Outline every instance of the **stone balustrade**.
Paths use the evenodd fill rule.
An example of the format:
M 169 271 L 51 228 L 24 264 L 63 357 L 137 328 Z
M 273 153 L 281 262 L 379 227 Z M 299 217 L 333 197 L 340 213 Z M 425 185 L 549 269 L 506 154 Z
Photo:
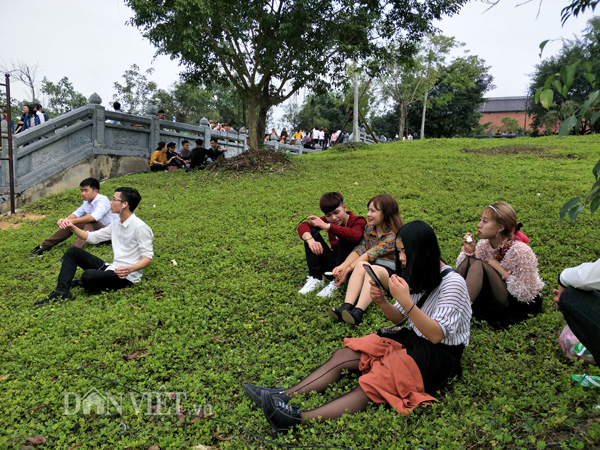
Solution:
M 247 135 L 243 128 L 239 134 L 211 130 L 207 119 L 202 119 L 199 125 L 184 124 L 158 119 L 156 107 L 150 107 L 146 116 L 137 116 L 105 110 L 98 95 L 94 94 L 89 98 L 90 104 L 81 107 L 13 136 L 8 135 L 7 130 L 3 128 L 2 157 L 8 157 L 8 139 L 12 139 L 15 174 L 15 189 L 17 206 L 51 193 L 55 193 L 78 186 L 82 179 L 90 176 L 100 179 L 110 178 L 128 173 L 148 172 L 151 155 L 159 141 L 176 142 L 178 150 L 183 140 L 189 140 L 193 149 L 195 139 L 202 138 L 207 148 L 211 138 L 217 138 L 220 146 L 227 149 L 226 158 L 238 155 L 247 149 Z M 0 166 L 0 212 L 8 211 L 9 175 L 6 160 Z
M 157 107 L 149 107 L 146 116 L 138 116 L 107 110 L 101 105 L 101 98 L 93 93 L 88 104 L 13 136 L 8 135 L 5 121 L 1 122 L 3 139 L 1 157 L 8 157 L 7 139 L 12 139 L 15 174 L 15 189 L 17 206 L 52 193 L 56 193 L 78 186 L 80 181 L 87 177 L 106 179 L 129 173 L 148 172 L 150 157 L 158 141 L 175 142 L 180 150 L 182 140 L 189 140 L 193 149 L 195 139 L 202 138 L 207 148 L 212 138 L 217 138 L 219 146 L 227 149 L 225 157 L 230 158 L 247 150 L 247 133 L 243 127 L 239 133 L 212 130 L 207 119 L 203 118 L 198 125 L 193 125 L 162 120 L 157 117 Z M 0 165 L 0 213 L 9 210 L 9 175 L 7 161 L 2 161 Z M 304 149 L 298 140 L 294 146 L 266 140 L 264 146 L 298 155 L 321 150 Z M 362 127 L 360 138 L 361 142 L 374 143 Z

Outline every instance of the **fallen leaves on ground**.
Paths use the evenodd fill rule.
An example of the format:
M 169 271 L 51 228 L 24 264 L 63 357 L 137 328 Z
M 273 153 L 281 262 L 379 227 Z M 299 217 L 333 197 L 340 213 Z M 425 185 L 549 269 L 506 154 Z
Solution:
M 48 406 L 47 404 L 40 404 L 26 410 L 25 412 L 28 413 L 32 412 L 38 409 L 44 408 Z
M 45 437 L 41 436 L 37 436 L 35 437 L 25 437 L 25 440 L 36 446 L 45 444 L 47 443 L 47 439 Z
M 147 346 L 143 348 L 130 353 L 122 358 L 126 359 L 124 360 L 139 359 L 148 356 L 152 355 L 152 353 L 144 353 L 152 344 L 154 340 L 154 338 Z

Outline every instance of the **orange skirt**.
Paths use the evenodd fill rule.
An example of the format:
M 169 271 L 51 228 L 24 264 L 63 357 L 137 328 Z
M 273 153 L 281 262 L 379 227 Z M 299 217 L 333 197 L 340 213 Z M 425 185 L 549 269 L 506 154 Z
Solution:
M 419 369 L 413 358 L 407 354 L 406 349 L 399 343 L 393 340 L 381 337 L 375 334 L 371 334 L 361 338 L 348 338 L 344 339 L 344 345 L 352 350 L 362 353 L 358 369 L 363 373 L 359 378 L 359 385 L 371 401 L 380 404 L 388 404 L 397 409 L 397 412 L 407 414 L 418 405 L 423 403 L 430 404 L 437 399 L 424 392 L 423 380 Z

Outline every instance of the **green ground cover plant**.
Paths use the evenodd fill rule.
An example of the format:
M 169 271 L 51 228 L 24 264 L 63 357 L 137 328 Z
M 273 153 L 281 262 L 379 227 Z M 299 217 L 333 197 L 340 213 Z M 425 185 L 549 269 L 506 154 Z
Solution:
M 426 140 L 332 150 L 292 158 L 275 169 L 241 173 L 228 171 L 178 172 L 133 175 L 105 181 L 100 191 L 109 196 L 117 186 L 135 186 L 144 197 L 136 213 L 152 227 L 155 235 L 155 258 L 139 285 L 117 292 L 89 296 L 80 288 L 73 289 L 74 301 L 36 309 L 31 306 L 54 288 L 62 256 L 70 240 L 37 259 L 27 259 L 28 251 L 55 230 L 56 220 L 69 214 L 81 201 L 76 189 L 27 205 L 23 211 L 30 216 L 2 220 L 0 241 L 0 449 L 33 447 L 26 438 L 42 436 L 47 442 L 35 445 L 39 449 L 120 449 L 257 448 L 276 448 L 227 423 L 184 416 L 197 408 L 213 418 L 236 424 L 270 439 L 268 424 L 241 391 L 243 382 L 287 387 L 306 375 L 343 344 L 343 338 L 362 336 L 389 324 L 373 304 L 360 327 L 331 322 L 325 310 L 342 302 L 341 291 L 332 300 L 296 294 L 306 275 L 303 248 L 294 228 L 305 215 L 318 213 L 318 197 L 326 191 L 342 191 L 351 210 L 364 216 L 368 199 L 383 192 L 396 196 L 405 221 L 423 219 L 436 230 L 445 260 L 454 266 L 464 232 L 474 232 L 483 207 L 500 199 L 512 203 L 538 257 L 541 276 L 545 282 L 543 313 L 505 331 L 496 331 L 485 324 L 473 324 L 471 342 L 463 357 L 464 376 L 439 395 L 435 405 L 419 407 L 407 418 L 381 405 L 331 422 L 310 424 L 277 439 L 292 445 L 348 447 L 354 449 L 453 448 L 592 448 L 600 446 L 600 391 L 571 384 L 572 373 L 600 374 L 599 368 L 568 360 L 560 353 L 557 338 L 565 322 L 553 304 L 551 291 L 562 268 L 599 258 L 598 218 L 582 212 L 576 224 L 557 216 L 566 199 L 588 192 L 591 169 L 600 156 L 598 136 L 499 140 Z M 354 387 L 357 380 L 350 375 L 323 395 L 311 395 L 293 400 L 303 409 L 312 408 Z M 84 412 L 84 401 L 109 393 L 121 403 L 120 411 L 106 399 L 107 411 Z M 88 246 L 90 252 L 111 261 L 111 245 Z M 155 414 L 158 395 L 165 414 Z M 76 397 L 83 401 L 77 413 Z

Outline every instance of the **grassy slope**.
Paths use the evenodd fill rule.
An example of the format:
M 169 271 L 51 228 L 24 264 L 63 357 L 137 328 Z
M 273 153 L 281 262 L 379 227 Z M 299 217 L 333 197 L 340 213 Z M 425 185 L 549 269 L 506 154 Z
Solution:
M 50 440 L 44 448 L 132 448 L 189 448 L 197 443 L 222 448 L 272 448 L 226 424 L 213 422 L 178 427 L 178 419 L 171 415 L 151 423 L 147 414 L 136 415 L 126 400 L 124 416 L 63 415 L 63 392 L 75 392 L 82 396 L 92 388 L 117 395 L 128 390 L 68 370 L 75 369 L 116 381 L 138 390 L 186 392 L 185 406 L 211 404 L 216 418 L 237 423 L 261 435 L 269 435 L 266 421 L 241 394 L 242 382 L 288 386 L 301 378 L 342 344 L 343 337 L 364 335 L 386 324 L 383 314 L 372 306 L 359 329 L 331 322 L 324 311 L 342 302 L 340 293 L 333 301 L 297 294 L 306 272 L 302 248 L 293 227 L 306 215 L 317 213 L 320 193 L 341 190 L 354 213 L 365 214 L 368 198 L 380 193 L 392 193 L 398 200 L 405 221 L 424 219 L 437 231 L 444 257 L 453 265 L 465 231 L 474 231 L 483 206 L 504 199 L 513 205 L 539 259 L 544 288 L 545 313 L 500 333 L 480 324 L 472 329 L 472 341 L 463 358 L 465 374 L 434 406 L 418 408 L 408 419 L 380 406 L 333 422 L 305 427 L 279 440 L 307 445 L 341 445 L 356 448 L 541 448 L 553 444 L 575 448 L 600 446 L 600 428 L 592 407 L 599 402 L 598 391 L 570 385 L 569 373 L 600 373 L 598 369 L 564 359 L 555 340 L 565 323 L 552 304 L 551 292 L 560 269 L 599 257 L 597 219 L 584 212 L 576 225 L 558 219 L 558 209 L 567 198 L 585 194 L 591 183 L 591 169 L 599 157 L 599 137 L 508 140 L 440 140 L 391 144 L 350 151 L 331 151 L 294 158 L 294 166 L 264 174 L 163 173 L 129 176 L 104 182 L 102 192 L 109 196 L 118 185 L 133 185 L 144 197 L 137 213 L 155 232 L 155 259 L 141 285 L 122 291 L 88 297 L 81 288 L 72 290 L 76 301 L 37 310 L 30 305 L 53 289 L 65 243 L 43 258 L 29 260 L 24 255 L 55 229 L 55 220 L 70 213 L 80 200 L 75 190 L 29 205 L 26 212 L 48 216 L 18 228 L 0 231 L 1 291 L 0 316 L 0 422 L 0 448 L 18 448 L 25 436 L 43 435 Z M 323 395 L 308 396 L 295 402 L 309 409 L 355 386 L 352 376 Z M 541 153 L 495 154 L 463 151 L 516 144 L 548 147 Z M 127 361 L 122 357 L 149 344 L 146 357 Z M 93 253 L 111 259 L 109 245 L 90 248 Z M 229 441 L 218 441 L 212 432 L 234 437 Z M 127 425 L 127 431 L 119 434 L 121 421 Z

